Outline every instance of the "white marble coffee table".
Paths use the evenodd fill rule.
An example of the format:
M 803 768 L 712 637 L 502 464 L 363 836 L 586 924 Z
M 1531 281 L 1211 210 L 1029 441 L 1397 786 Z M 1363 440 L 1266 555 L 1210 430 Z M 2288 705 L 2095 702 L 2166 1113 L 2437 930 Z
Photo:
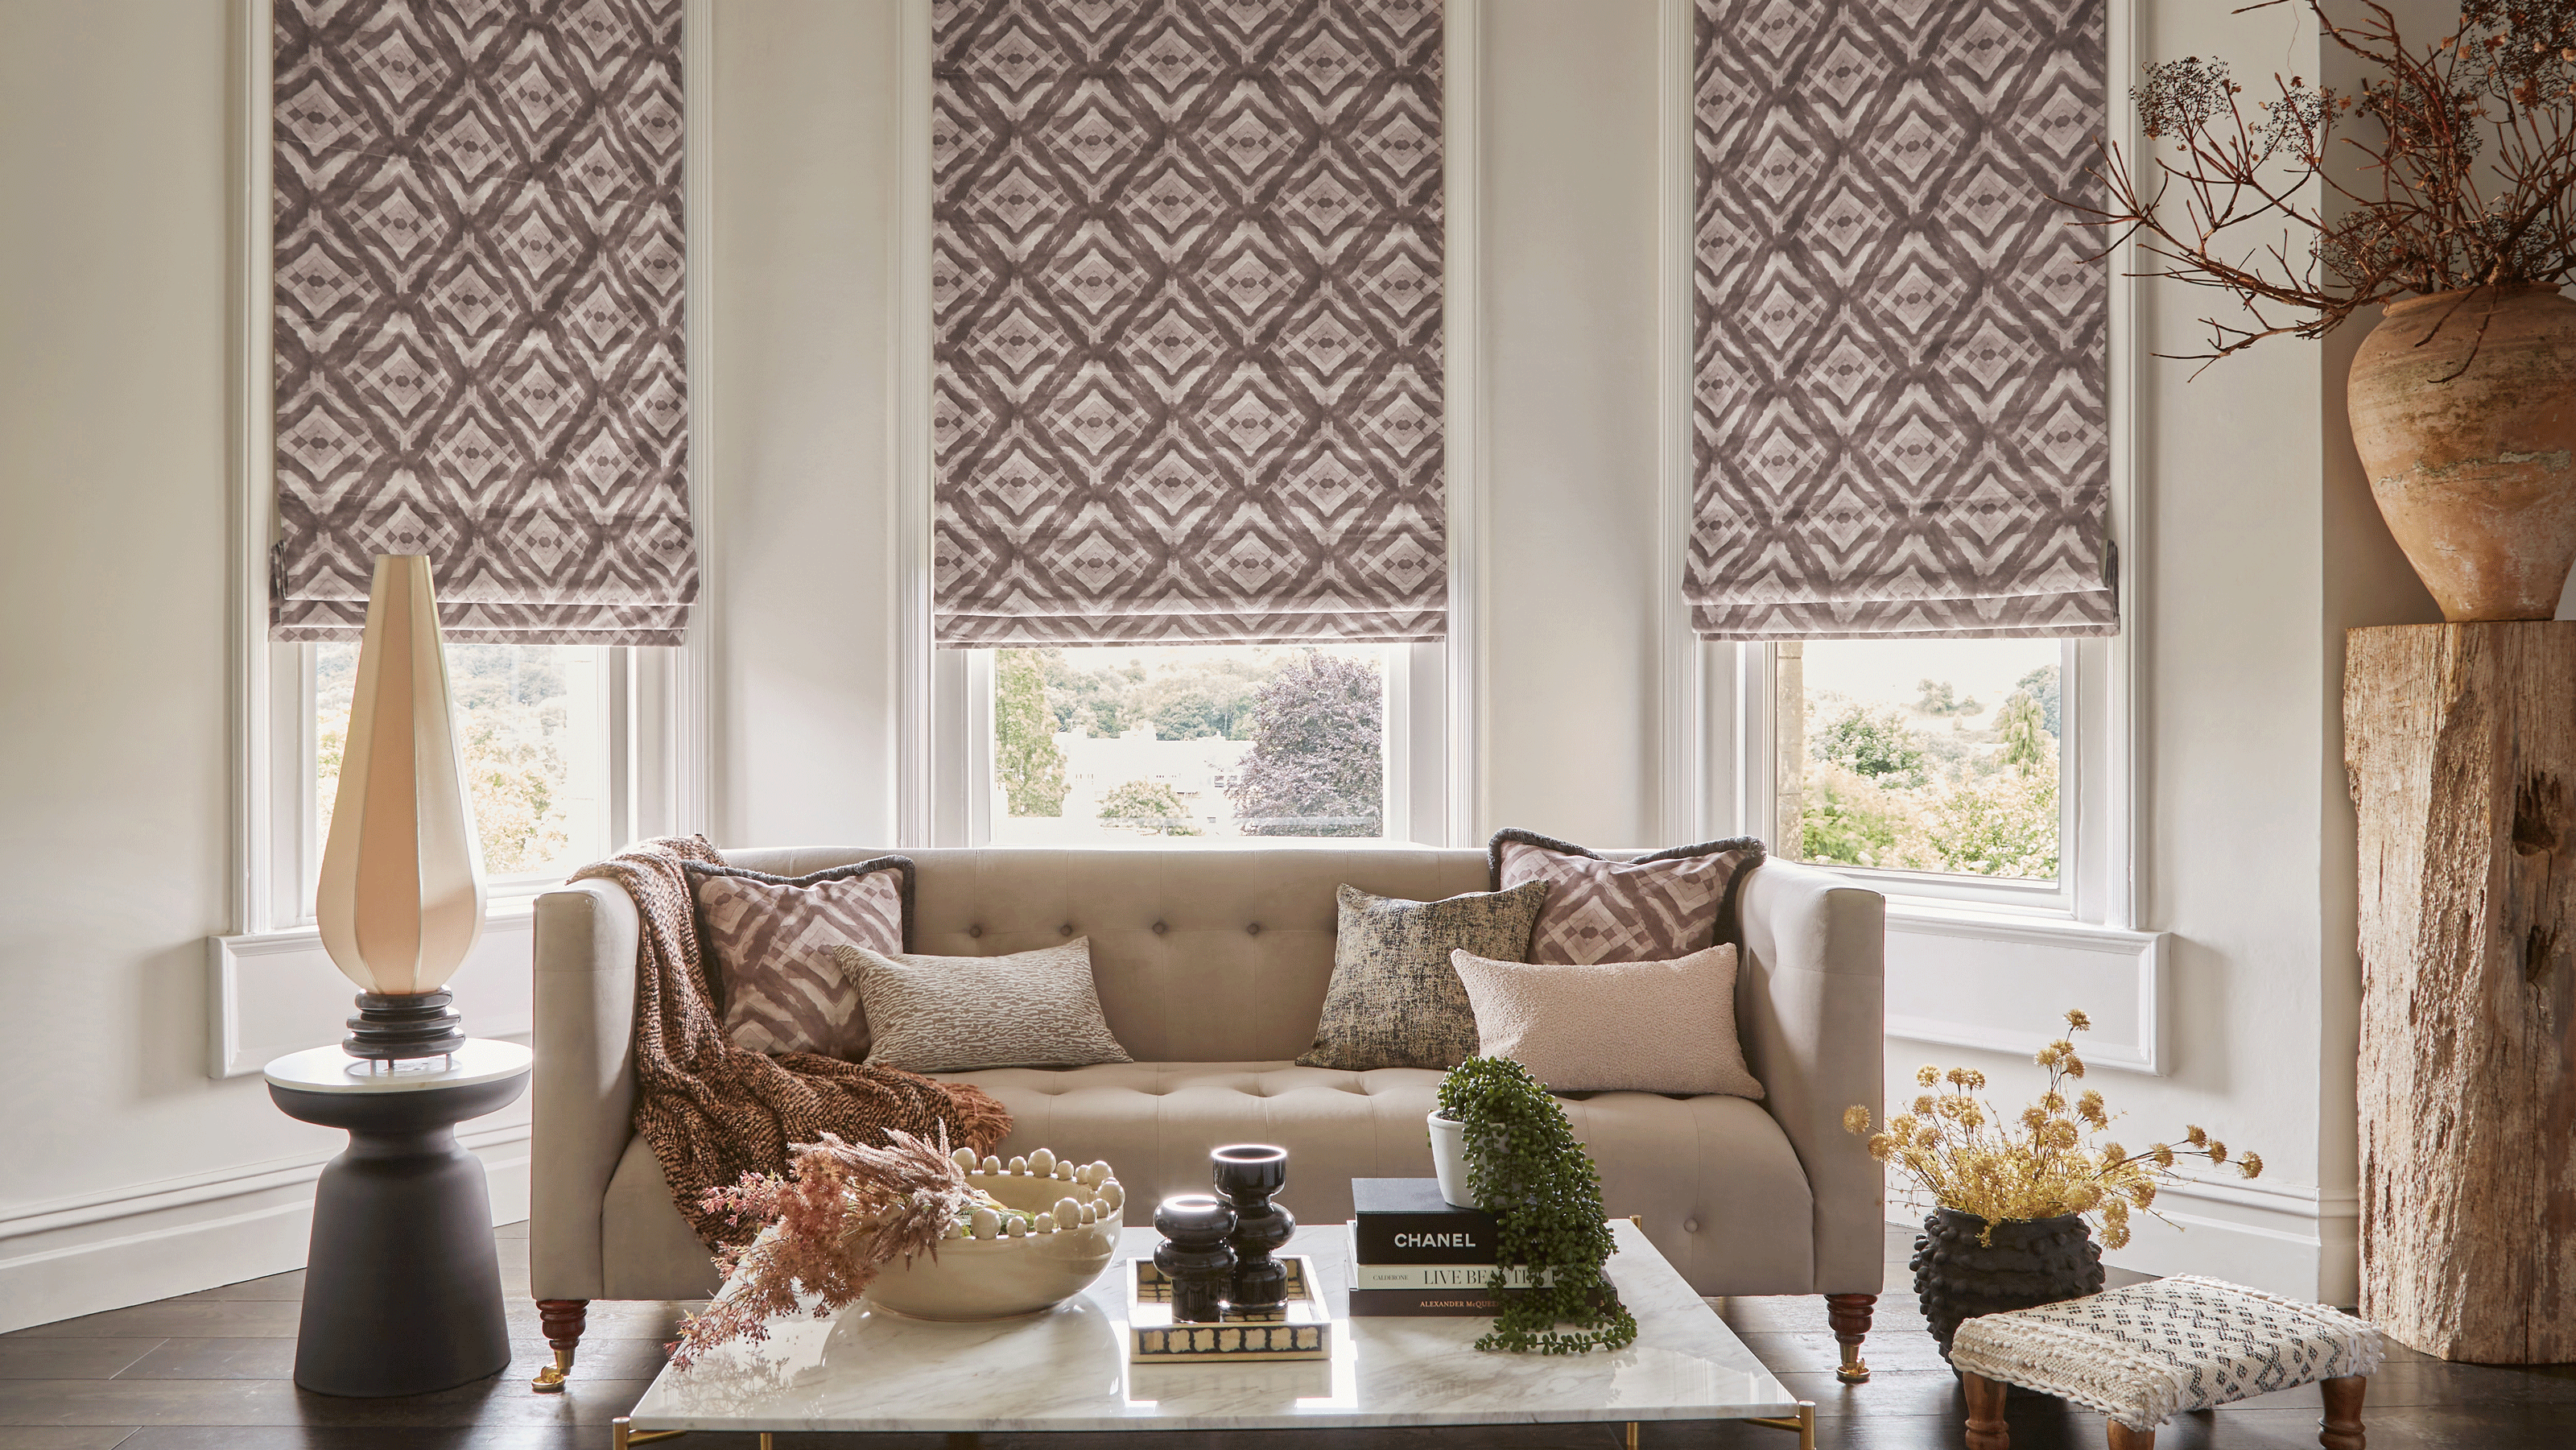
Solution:
M 616 1431 L 616 1448 L 671 1432 L 974 1432 L 1212 1430 L 1593 1422 L 1634 1424 L 1651 1420 L 1751 1419 L 1797 1432 L 1800 1447 L 1813 1446 L 1813 1406 L 1795 1400 L 1629 1222 L 1619 1220 L 1608 1274 L 1641 1327 L 1637 1342 L 1618 1352 L 1562 1356 L 1478 1352 L 1471 1346 L 1491 1320 L 1468 1318 L 1347 1318 L 1330 1362 L 1131 1366 L 1123 1353 L 1125 1302 L 1115 1266 L 1080 1296 L 1043 1315 L 983 1324 L 930 1323 L 856 1305 L 830 1320 L 783 1320 L 764 1346 L 729 1345 L 687 1370 L 666 1367 Z M 1287 1251 L 1314 1257 L 1340 1314 L 1347 1310 L 1348 1233 L 1341 1225 L 1301 1229 Z M 1125 1229 L 1119 1259 L 1150 1254 L 1156 1239 L 1151 1228 Z

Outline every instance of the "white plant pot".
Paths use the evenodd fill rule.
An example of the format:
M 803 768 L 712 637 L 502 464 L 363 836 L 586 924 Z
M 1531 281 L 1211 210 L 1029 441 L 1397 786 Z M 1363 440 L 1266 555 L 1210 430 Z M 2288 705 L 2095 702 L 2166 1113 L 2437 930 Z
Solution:
M 1427 1117 L 1435 1173 L 1442 1198 L 1455 1207 L 1480 1207 L 1470 1191 L 1465 1129 L 1463 1122 L 1443 1118 L 1436 1110 Z

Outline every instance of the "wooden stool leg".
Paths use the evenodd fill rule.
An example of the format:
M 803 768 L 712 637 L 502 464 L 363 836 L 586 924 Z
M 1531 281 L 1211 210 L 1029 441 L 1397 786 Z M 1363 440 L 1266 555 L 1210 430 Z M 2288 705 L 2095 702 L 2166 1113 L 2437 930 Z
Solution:
M 2154 1450 L 2156 1435 L 2154 1430 L 2133 1430 L 2114 1421 L 2107 1422 L 2108 1444 L 2111 1450 Z
M 2009 1450 L 2009 1430 L 2004 1415 L 2008 1387 L 2005 1383 L 1962 1371 L 1960 1376 L 1967 1401 L 1966 1442 L 1967 1450 Z
M 1861 1356 L 1861 1346 L 1871 1327 L 1876 1296 L 1860 1294 L 1826 1294 L 1830 1325 L 1840 1346 L 1841 1361 L 1836 1377 L 1843 1384 L 1866 1383 L 1871 1371 Z
M 2367 1383 L 2367 1376 L 2348 1376 L 2322 1380 L 2320 1384 L 2324 1407 L 2319 1443 L 2326 1450 L 2365 1450 L 2366 1442 L 2362 1412 Z

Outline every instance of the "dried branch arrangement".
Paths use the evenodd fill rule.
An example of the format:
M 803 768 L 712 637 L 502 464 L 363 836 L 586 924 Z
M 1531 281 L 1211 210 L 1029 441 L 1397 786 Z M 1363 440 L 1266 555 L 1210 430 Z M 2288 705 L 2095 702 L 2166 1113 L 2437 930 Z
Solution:
M 760 1223 L 774 1226 L 747 1244 L 722 1250 L 715 1261 L 733 1288 L 689 1319 L 671 1350 L 672 1363 L 685 1366 L 709 1349 L 730 1341 L 762 1342 L 771 1318 L 805 1312 L 807 1295 L 818 1318 L 856 1301 L 883 1267 L 897 1258 L 931 1253 L 978 1209 L 1002 1207 L 968 1184 L 963 1167 L 948 1152 L 943 1129 L 936 1144 L 890 1129 L 887 1147 L 852 1145 L 827 1132 L 815 1143 L 794 1145 L 787 1176 L 747 1174 L 735 1185 L 708 1191 L 706 1205 L 735 1224 Z
M 2243 11 L 2305 2 L 2325 38 L 2375 71 L 2350 92 L 2274 74 L 2272 98 L 2249 103 L 2224 61 L 2193 57 L 2150 64 L 2134 95 L 2151 148 L 2146 176 L 2135 173 L 2117 144 L 2103 143 L 2105 206 L 2068 202 L 2088 223 L 2140 240 L 2160 276 L 2233 294 L 2251 320 L 2208 319 L 2211 361 L 2280 334 L 2317 338 L 2360 308 L 2409 296 L 2522 284 L 2559 285 L 2576 271 L 2576 0 L 2462 0 L 2454 33 L 2411 47 L 2387 7 L 2369 2 L 2362 18 L 2338 23 L 2321 0 L 2258 0 Z M 2364 182 L 2348 187 L 2325 163 L 2336 144 L 2357 150 Z
M 1975 1069 L 1922 1067 L 1917 1083 L 1927 1090 L 1874 1134 L 1868 1108 L 1854 1104 L 1844 1115 L 1847 1130 L 1867 1136 L 1871 1156 L 1900 1169 L 1939 1206 L 1983 1218 L 1989 1245 L 1995 1223 L 2036 1221 L 2072 1213 L 2094 1218 L 2104 1246 L 2117 1250 L 2129 1242 L 2131 1207 L 2152 1213 L 2158 1185 L 2182 1158 L 2199 1158 L 2215 1165 L 2231 1162 L 2229 1147 L 2197 1126 L 2188 1127 L 2183 1147 L 2158 1142 L 2134 1154 L 2116 1142 L 2094 1142 L 2112 1122 L 2103 1095 L 2090 1087 L 2070 1098 L 2070 1083 L 2086 1075 L 2071 1034 L 2090 1030 L 2085 1013 L 2071 1009 L 2066 1015 L 2070 1035 L 2043 1046 L 2034 1060 L 2049 1071 L 2047 1090 L 2009 1121 L 1976 1095 L 1986 1087 L 1986 1077 Z M 2258 1177 L 2263 1166 L 2260 1154 L 2247 1152 L 2233 1159 L 2243 1178 Z

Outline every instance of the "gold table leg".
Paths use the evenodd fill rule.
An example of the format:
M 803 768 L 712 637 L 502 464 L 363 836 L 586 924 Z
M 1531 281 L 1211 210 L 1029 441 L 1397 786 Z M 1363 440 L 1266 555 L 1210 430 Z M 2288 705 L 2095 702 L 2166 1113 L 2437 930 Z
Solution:
M 1796 1417 L 1754 1417 L 1747 1421 L 1752 1424 L 1797 1433 L 1799 1450 L 1815 1450 L 1815 1406 L 1813 1402 L 1799 1401 Z
M 627 1450 L 631 1447 L 678 1437 L 690 1433 L 685 1430 L 633 1431 L 629 1417 L 620 1416 L 612 1419 L 612 1438 L 613 1450 Z

